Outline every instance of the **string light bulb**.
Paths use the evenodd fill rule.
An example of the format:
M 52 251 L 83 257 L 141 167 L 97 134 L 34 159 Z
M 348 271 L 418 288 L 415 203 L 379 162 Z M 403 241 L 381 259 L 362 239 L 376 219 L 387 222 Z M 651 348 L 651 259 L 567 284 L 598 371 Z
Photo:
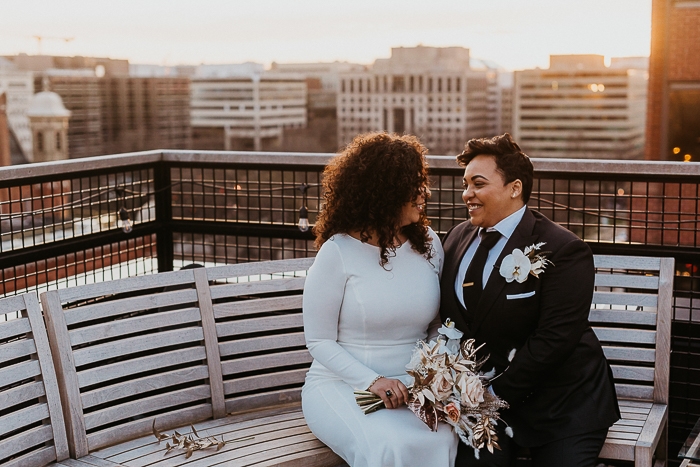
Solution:
M 308 211 L 306 207 L 302 206 L 299 211 L 299 219 L 298 226 L 299 230 L 303 232 L 307 232 L 309 229 Z
M 119 210 L 119 216 L 122 223 L 122 229 L 125 234 L 129 234 L 133 229 L 133 225 L 131 221 L 127 210 L 123 207 Z

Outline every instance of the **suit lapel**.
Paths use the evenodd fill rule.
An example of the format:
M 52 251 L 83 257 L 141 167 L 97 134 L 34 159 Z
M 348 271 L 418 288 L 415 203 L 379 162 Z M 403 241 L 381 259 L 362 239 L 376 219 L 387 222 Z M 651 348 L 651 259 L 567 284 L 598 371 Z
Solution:
M 512 253 L 513 249 L 518 248 L 522 250 L 526 247 L 536 242 L 538 236 L 533 234 L 536 219 L 527 207 L 523 217 L 501 252 L 495 263 L 494 268 L 490 275 L 477 306 L 472 328 L 475 334 L 489 312 L 496 300 L 502 293 L 507 281 L 500 275 L 499 268 L 503 260 L 507 255 Z

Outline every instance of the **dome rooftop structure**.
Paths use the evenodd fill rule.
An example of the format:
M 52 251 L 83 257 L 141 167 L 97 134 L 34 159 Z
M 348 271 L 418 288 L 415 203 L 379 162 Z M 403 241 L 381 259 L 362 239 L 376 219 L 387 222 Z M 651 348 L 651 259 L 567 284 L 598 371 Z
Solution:
M 32 98 L 27 115 L 30 117 L 70 117 L 71 113 L 70 111 L 66 109 L 60 96 L 56 93 L 47 91 L 36 93 Z

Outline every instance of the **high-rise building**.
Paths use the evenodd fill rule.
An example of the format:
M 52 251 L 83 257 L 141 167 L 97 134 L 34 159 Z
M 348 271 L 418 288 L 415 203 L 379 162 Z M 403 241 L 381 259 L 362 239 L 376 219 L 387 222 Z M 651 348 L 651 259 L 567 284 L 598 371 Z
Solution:
M 700 68 L 700 2 L 685 0 L 652 0 L 652 35 L 650 61 L 649 95 L 647 125 L 647 139 L 644 158 L 651 160 L 700 161 Z
M 20 70 L 18 66 L 3 57 L 0 57 L 0 94 L 6 94 L 6 107 L 5 112 L 7 117 L 9 130 L 14 134 L 24 155 L 26 160 L 33 161 L 33 156 L 32 135 L 27 114 L 30 101 L 34 92 L 32 73 Z
M 468 138 L 493 136 L 498 130 L 497 116 L 498 98 L 497 71 L 471 59 L 469 49 L 458 47 L 439 48 L 419 46 L 414 48 L 393 48 L 391 57 L 387 59 L 378 59 L 366 71 L 342 73 L 338 98 L 338 139 L 340 144 L 345 144 L 359 133 L 384 130 L 399 133 L 408 133 L 417 135 L 433 154 L 453 154 L 461 151 Z
M 284 137 L 284 130 L 288 128 L 304 128 L 307 122 L 306 105 L 306 84 L 303 77 L 295 75 L 264 72 L 261 65 L 253 64 L 236 65 L 201 65 L 191 81 L 191 122 L 193 134 L 193 148 L 198 149 L 223 150 L 280 150 Z
M 644 62 L 639 59 L 615 60 L 606 68 L 603 55 L 552 55 L 549 69 L 524 70 L 515 72 L 513 105 L 514 121 L 513 135 L 526 153 L 532 157 L 631 159 L 639 159 L 643 157 L 648 71 L 644 68 L 629 68 L 630 65 L 643 66 Z

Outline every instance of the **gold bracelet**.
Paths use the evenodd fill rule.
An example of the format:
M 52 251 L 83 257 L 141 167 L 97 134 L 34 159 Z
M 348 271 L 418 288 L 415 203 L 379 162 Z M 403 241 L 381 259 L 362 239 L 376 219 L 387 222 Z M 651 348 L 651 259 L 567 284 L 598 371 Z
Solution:
M 380 379 L 385 377 L 382 375 L 378 375 L 378 376 L 374 378 L 367 388 L 367 391 L 371 390 L 369 389 Z

